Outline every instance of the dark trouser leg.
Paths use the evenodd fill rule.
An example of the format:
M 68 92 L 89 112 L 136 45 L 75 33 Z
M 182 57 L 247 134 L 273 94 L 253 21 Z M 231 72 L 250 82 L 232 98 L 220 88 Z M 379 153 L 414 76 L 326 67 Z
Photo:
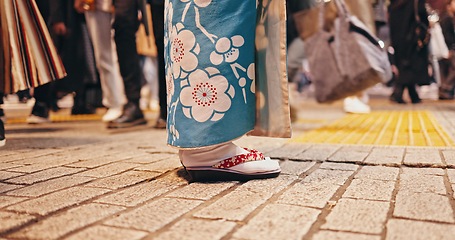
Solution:
M 130 127 L 147 123 L 142 112 L 139 107 L 139 103 L 142 78 L 142 71 L 140 65 L 140 59 L 136 47 L 136 32 L 139 26 L 139 22 L 137 18 L 137 14 L 138 8 L 137 1 L 127 0 L 115 0 L 115 19 L 114 24 L 115 36 L 114 38 L 116 43 L 120 72 L 123 78 L 125 88 L 125 92 L 128 102 L 124 107 L 122 115 L 108 124 L 108 128 L 121 128 Z
M 394 87 L 394 89 L 392 95 L 390 96 L 390 100 L 394 102 L 402 104 L 406 103 L 403 99 L 403 94 L 405 86 L 401 84 L 397 83 Z
M 141 83 L 141 72 L 139 58 L 136 47 L 136 32 L 139 26 L 139 22 L 137 18 L 137 9 L 138 11 L 137 1 L 127 0 L 115 0 L 115 20 L 113 26 L 115 30 L 115 37 L 114 37 L 117 48 L 118 60 L 121 74 L 123 78 L 125 87 L 125 92 L 128 102 L 139 105 Z
M 416 85 L 414 84 L 409 84 L 407 85 L 406 86 L 406 87 L 408 90 L 409 95 L 413 104 L 422 102 L 421 101 L 421 100 L 416 90 Z
M 454 56 L 447 60 L 446 59 L 442 60 L 439 61 L 439 65 L 441 74 L 441 81 L 439 89 L 439 98 L 443 100 L 446 99 L 453 99 L 453 94 L 452 92 L 455 86 L 455 56 Z
M 165 74 L 164 49 L 164 4 L 152 4 L 152 14 L 153 30 L 155 38 L 155 42 L 157 47 L 158 71 L 159 93 L 160 115 L 160 119 L 167 120 L 167 92 Z
M 34 89 L 34 93 L 33 95 L 35 99 L 35 103 L 31 113 L 33 115 L 44 118 L 48 118 L 49 116 L 49 108 L 51 100 L 51 83 L 47 83 L 47 84 L 42 85 Z

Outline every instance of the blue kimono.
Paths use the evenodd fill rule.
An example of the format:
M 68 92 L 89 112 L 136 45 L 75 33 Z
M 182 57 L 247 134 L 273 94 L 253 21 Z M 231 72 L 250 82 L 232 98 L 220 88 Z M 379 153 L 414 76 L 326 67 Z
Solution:
M 238 138 L 248 133 L 255 135 L 281 137 L 290 137 L 290 127 L 286 71 L 285 16 L 285 5 L 283 0 L 265 0 L 257 2 L 250 0 L 226 0 L 222 1 L 206 0 L 167 0 L 165 10 L 165 54 L 168 109 L 168 144 L 182 148 L 196 148 L 228 142 Z

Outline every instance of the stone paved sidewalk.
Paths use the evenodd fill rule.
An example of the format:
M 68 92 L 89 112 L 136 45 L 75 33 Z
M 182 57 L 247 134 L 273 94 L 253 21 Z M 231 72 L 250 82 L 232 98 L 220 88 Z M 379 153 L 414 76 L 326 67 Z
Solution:
M 292 143 L 285 139 L 245 137 L 237 141 L 239 145 L 256 148 L 279 160 L 283 171 L 279 178 L 246 182 L 190 183 L 178 160 L 177 151 L 165 145 L 165 131 L 142 127 L 126 131 L 107 131 L 100 122 L 73 122 L 29 126 L 20 124 L 7 126 L 7 147 L 0 149 L 0 239 L 217 239 L 318 239 L 369 239 L 455 239 L 455 148 L 392 147 Z

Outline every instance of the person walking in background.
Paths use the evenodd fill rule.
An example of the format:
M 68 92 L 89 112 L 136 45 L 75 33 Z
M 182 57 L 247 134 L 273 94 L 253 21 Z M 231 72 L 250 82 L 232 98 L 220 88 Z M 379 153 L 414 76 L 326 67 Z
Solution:
M 455 0 L 447 0 L 447 4 L 445 10 L 440 14 L 440 18 L 439 22 L 441 27 L 445 42 L 449 50 L 449 55 L 447 59 L 439 59 L 439 68 L 440 72 L 441 80 L 439 88 L 439 100 L 449 100 L 454 98 L 453 92 L 455 85 L 455 15 Z
M 348 9 L 351 13 L 359 18 L 369 29 L 373 33 L 375 33 L 375 26 L 373 6 L 370 1 L 360 0 L 346 0 L 346 3 L 349 9 Z M 371 109 L 368 104 L 369 98 L 368 94 L 364 91 L 364 92 L 360 93 L 356 96 L 352 96 L 348 97 L 343 100 L 343 108 L 345 112 L 350 113 L 363 114 L 370 113 Z
M 121 116 L 109 122 L 108 123 L 108 128 L 123 128 L 146 124 L 147 122 L 141 110 L 139 105 L 142 77 L 142 73 L 136 46 L 136 33 L 139 27 L 140 22 L 138 18 L 138 1 L 128 0 L 115 0 L 114 4 L 115 10 L 115 16 L 113 26 L 115 33 L 114 38 L 116 45 L 119 65 L 124 84 L 124 86 L 127 102 L 124 106 Z
M 35 1 L 27 1 L 5 0 L 0 2 L 0 46 L 0 91 L 7 94 L 42 85 L 54 80 L 64 78 L 66 74 L 64 67 L 58 55 L 44 21 L 39 11 Z M 0 147 L 6 143 L 4 123 L 0 118 Z
M 87 55 L 89 55 L 86 45 L 91 45 L 84 37 L 84 30 L 86 31 L 84 23 L 84 16 L 76 12 L 73 7 L 73 0 L 49 0 L 50 12 L 49 20 L 50 32 L 53 38 L 53 41 L 64 64 L 68 74 L 65 78 L 51 86 L 44 86 L 33 90 L 33 95 L 36 100 L 30 115 L 27 119 L 27 123 L 34 124 L 49 122 L 49 110 L 56 98 L 57 92 L 59 91 L 65 94 L 74 92 L 74 102 L 70 113 L 74 115 L 81 114 L 89 114 L 94 112 L 94 109 L 87 105 L 86 90 L 86 82 L 90 72 L 87 61 Z
M 167 119 L 167 104 L 165 68 L 164 53 L 164 0 L 149 0 L 151 5 L 152 14 L 153 32 L 155 38 L 155 42 L 157 49 L 157 56 L 158 78 L 158 82 L 159 90 L 158 92 L 159 96 L 160 114 L 155 125 L 155 128 L 165 128 Z
M 120 117 L 123 111 L 123 107 L 127 102 L 124 89 L 123 81 L 119 70 L 116 47 L 113 36 L 112 28 L 113 14 L 114 8 L 111 0 L 98 0 L 92 5 L 87 5 L 85 0 L 74 0 L 74 8 L 80 13 L 84 13 L 91 40 L 93 45 L 96 64 L 98 70 L 101 83 L 102 95 L 102 104 L 109 109 L 107 111 L 102 117 L 102 121 L 107 122 L 111 121 Z
M 392 0 L 389 7 L 389 20 L 391 44 L 394 49 L 394 61 L 398 70 L 398 74 L 390 100 L 395 103 L 404 104 L 406 103 L 403 97 L 404 88 L 408 90 L 409 96 L 413 104 L 420 103 L 421 100 L 416 90 L 416 85 L 426 85 L 430 83 L 430 79 L 428 71 L 429 62 L 428 55 L 428 45 L 429 37 L 427 34 L 429 23 L 424 0 Z
M 179 0 L 167 0 L 165 14 L 165 54 L 168 107 L 167 128 L 169 144 L 178 148 L 181 163 L 194 181 L 217 180 L 244 180 L 275 177 L 281 172 L 278 162 L 265 157 L 258 151 L 239 147 L 231 142 L 247 133 L 264 136 L 290 137 L 290 121 L 288 101 L 285 52 L 286 40 L 285 5 L 283 0 L 262 1 L 259 5 L 255 0 L 203 1 L 184 2 Z M 234 16 L 237 21 L 230 21 Z

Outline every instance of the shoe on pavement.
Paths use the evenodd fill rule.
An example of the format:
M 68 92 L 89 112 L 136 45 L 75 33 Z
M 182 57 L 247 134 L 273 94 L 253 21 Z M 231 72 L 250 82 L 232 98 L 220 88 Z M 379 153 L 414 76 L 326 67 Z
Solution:
M 165 120 L 161 118 L 159 118 L 156 122 L 155 126 L 154 127 L 154 128 L 159 129 L 166 129 L 167 125 L 166 120 Z
M 42 102 L 36 101 L 32 109 L 32 111 L 30 115 L 27 119 L 26 122 L 30 124 L 35 124 L 46 123 L 50 122 L 49 115 L 49 109 L 47 106 L 47 104 Z
M 281 171 L 278 161 L 272 160 L 256 150 L 253 149 L 241 148 L 231 142 L 220 145 L 192 150 L 179 150 L 179 156 L 182 164 L 189 175 L 192 182 L 223 181 L 247 181 L 257 179 L 273 178 L 278 176 Z
M 5 134 L 5 130 L 3 121 L 1 119 L 0 121 L 0 147 L 4 146 L 6 142 Z
M 135 103 L 128 102 L 124 107 L 121 116 L 109 122 L 107 127 L 110 128 L 121 128 L 134 127 L 132 126 L 147 124 L 147 121 L 146 121 L 142 112 L 140 109 L 138 104 L 133 104 Z
M 348 113 L 366 114 L 371 112 L 371 108 L 366 104 L 362 102 L 359 98 L 355 97 L 348 97 L 344 99 L 344 111 Z
M 4 122 L 6 122 L 6 116 L 3 109 L 1 107 L 0 110 L 0 120 Z
M 118 118 L 122 115 L 122 107 L 111 107 L 113 108 L 109 108 L 103 116 L 102 119 L 103 122 L 109 122 L 114 120 Z

